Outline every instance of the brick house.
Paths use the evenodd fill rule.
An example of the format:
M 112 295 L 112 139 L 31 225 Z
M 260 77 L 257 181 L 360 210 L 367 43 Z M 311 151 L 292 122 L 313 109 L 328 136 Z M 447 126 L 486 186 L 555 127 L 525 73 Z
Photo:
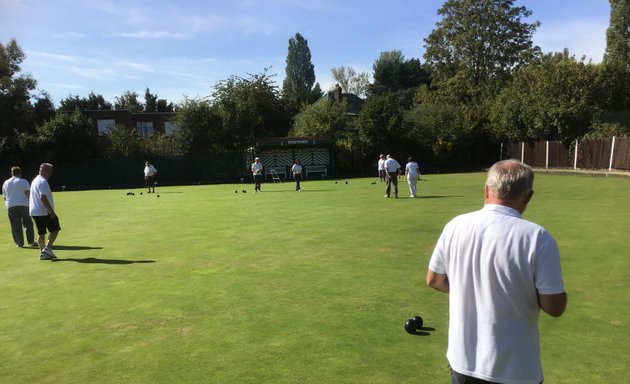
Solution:
M 151 136 L 155 133 L 161 133 L 169 136 L 173 136 L 176 126 L 174 119 L 176 113 L 172 112 L 147 112 L 133 113 L 128 110 L 85 110 L 80 111 L 94 122 L 94 127 L 99 136 L 103 136 L 110 130 L 117 125 L 122 125 L 131 128 L 137 129 L 140 136 L 145 137 Z

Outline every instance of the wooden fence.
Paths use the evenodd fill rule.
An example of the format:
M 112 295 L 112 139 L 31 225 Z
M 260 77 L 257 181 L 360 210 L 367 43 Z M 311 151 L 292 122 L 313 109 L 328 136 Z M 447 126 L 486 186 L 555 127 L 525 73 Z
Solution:
M 559 141 L 544 141 L 531 144 L 522 142 L 502 145 L 502 158 L 513 158 L 518 159 L 536 168 L 563 168 L 605 170 L 622 170 L 626 171 L 630 170 L 630 138 L 623 138 L 613 137 L 609 139 L 591 140 L 580 142 L 576 141 L 568 148 Z

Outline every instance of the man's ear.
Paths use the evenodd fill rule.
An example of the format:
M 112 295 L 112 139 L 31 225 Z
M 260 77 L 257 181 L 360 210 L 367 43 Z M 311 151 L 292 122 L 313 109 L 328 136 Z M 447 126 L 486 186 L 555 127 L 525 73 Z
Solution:
M 487 201 L 489 197 L 489 189 L 487 184 L 484 184 L 484 192 L 485 200 Z

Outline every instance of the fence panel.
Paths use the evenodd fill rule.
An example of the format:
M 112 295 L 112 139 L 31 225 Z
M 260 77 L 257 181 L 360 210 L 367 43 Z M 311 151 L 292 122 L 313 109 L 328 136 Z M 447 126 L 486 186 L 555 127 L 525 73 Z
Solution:
M 610 159 L 612 139 L 602 139 L 600 140 L 591 140 L 580 143 L 579 147 L 577 164 L 577 168 L 588 169 L 608 169 L 610 163 Z
M 549 141 L 549 157 L 548 166 L 551 168 L 564 168 L 573 166 L 573 162 L 572 151 L 568 148 L 560 141 Z
M 615 143 L 615 148 L 613 162 L 612 166 L 614 169 L 625 170 L 630 170 L 630 138 L 616 138 Z

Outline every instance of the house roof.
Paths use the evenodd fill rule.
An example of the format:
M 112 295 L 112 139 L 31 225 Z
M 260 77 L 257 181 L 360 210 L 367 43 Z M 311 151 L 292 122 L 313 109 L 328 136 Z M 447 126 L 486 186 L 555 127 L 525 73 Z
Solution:
M 342 93 L 342 100 L 346 100 L 348 104 L 348 109 L 347 113 L 353 116 L 357 116 L 360 112 L 365 101 L 356 95 L 351 93 Z M 316 101 L 313 105 L 318 105 L 325 102 L 330 102 L 335 101 L 333 92 L 326 92 L 321 98 Z

